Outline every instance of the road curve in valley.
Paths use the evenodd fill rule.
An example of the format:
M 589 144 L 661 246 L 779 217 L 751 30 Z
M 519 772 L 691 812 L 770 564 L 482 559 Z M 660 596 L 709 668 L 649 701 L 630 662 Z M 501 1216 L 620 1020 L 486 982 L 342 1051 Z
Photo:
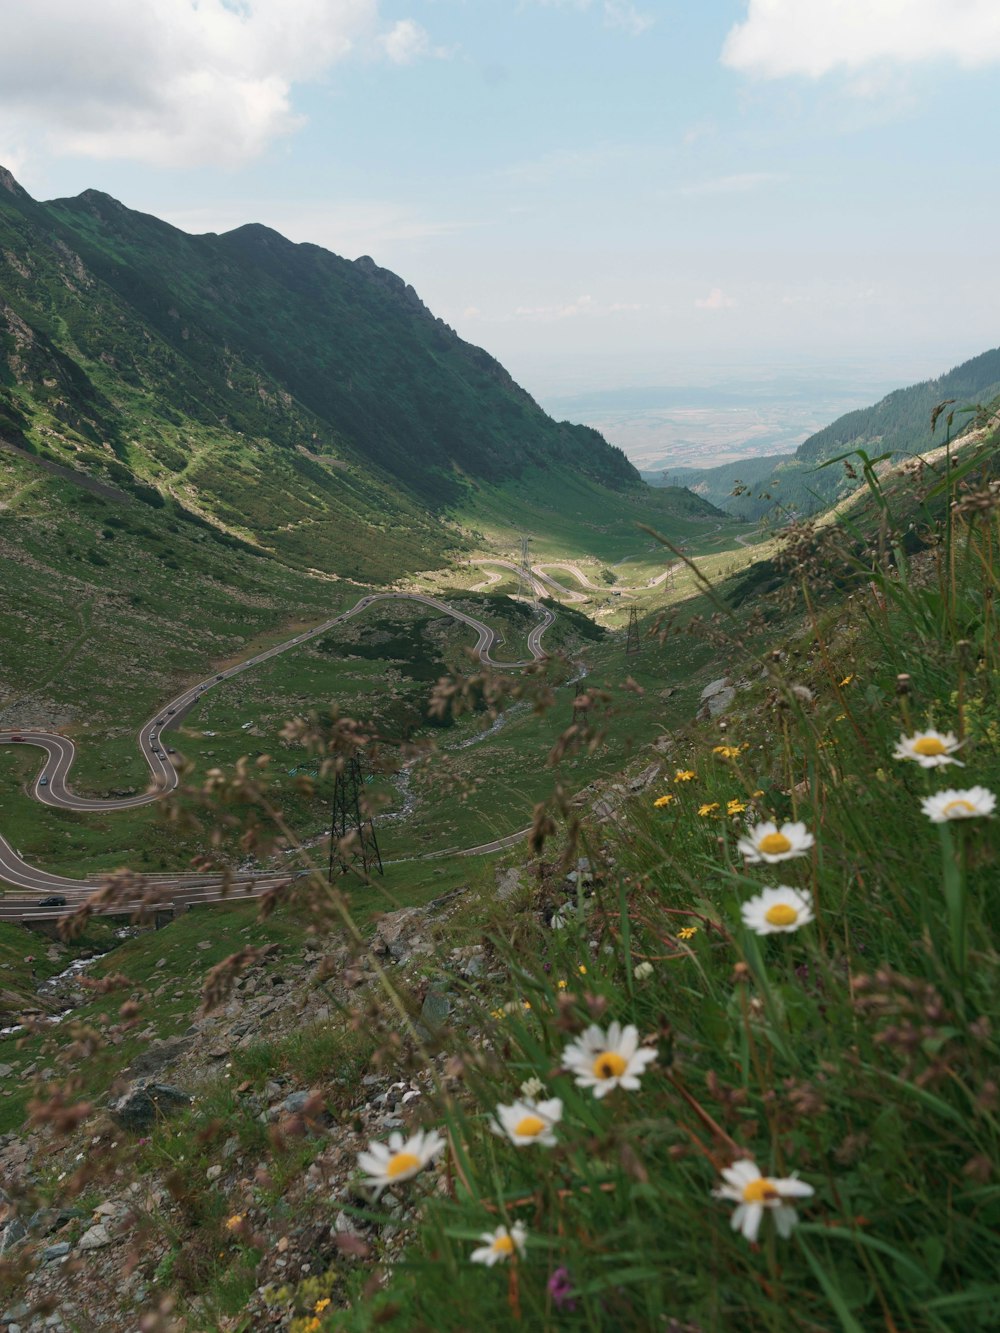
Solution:
M 380 600 L 402 600 L 420 602 L 470 627 L 478 636 L 473 651 L 482 663 L 502 669 L 520 669 L 546 656 L 540 640 L 555 618 L 547 607 L 528 635 L 529 658 L 511 662 L 497 661 L 492 654 L 498 643 L 498 634 L 485 623 L 439 599 L 424 594 L 387 592 L 368 594 L 347 611 L 181 691 L 137 731 L 138 746 L 150 769 L 150 786 L 143 794 L 105 799 L 79 796 L 72 791 L 68 780 L 76 752 L 72 739 L 56 734 L 29 728 L 0 730 L 0 744 L 30 744 L 46 751 L 46 758 L 31 789 L 34 797 L 47 806 L 81 812 L 109 812 L 147 805 L 163 798 L 177 787 L 179 779 L 161 735 L 165 729 L 176 727 L 207 690 L 327 632 L 361 613 Z M 13 846 L 0 835 L 0 879 L 16 888 L 79 900 L 93 891 L 93 883 L 40 870 L 25 862 Z M 185 900 L 218 901 L 218 881 L 181 873 L 159 882 L 184 891 Z M 279 881 L 272 871 L 238 879 L 241 892 L 259 892 Z M 23 905 L 0 897 L 0 919 L 24 919 Z
M 585 603 L 590 600 L 585 594 L 566 586 L 547 574 L 546 570 L 560 570 L 569 573 L 585 589 L 607 595 L 632 594 L 640 589 L 618 585 L 595 584 L 579 566 L 571 562 L 554 561 L 533 564 L 528 572 L 535 596 L 546 596 L 554 592 L 560 594 L 570 603 Z M 523 578 L 525 572 L 515 562 L 497 558 L 480 558 L 472 561 L 473 565 L 500 567 Z M 641 585 L 641 589 L 650 589 L 661 585 L 680 568 L 680 562 L 673 562 L 662 572 Z M 500 582 L 500 576 L 487 570 L 487 581 L 476 585 L 470 591 L 480 590 Z

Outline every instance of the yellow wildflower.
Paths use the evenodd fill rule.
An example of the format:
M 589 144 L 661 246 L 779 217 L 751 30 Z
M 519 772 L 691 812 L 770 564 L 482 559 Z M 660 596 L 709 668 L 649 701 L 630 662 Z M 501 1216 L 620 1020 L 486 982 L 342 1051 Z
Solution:
M 727 803 L 727 814 L 731 816 L 744 812 L 747 808 L 746 804 L 738 799 L 730 799 Z
M 557 983 L 558 989 L 562 990 L 566 989 L 568 984 L 566 980 L 560 979 Z
M 655 808 L 663 808 L 670 804 L 675 798 L 673 793 L 667 793 L 656 799 L 653 804 Z
M 763 789 L 757 789 L 752 793 L 752 797 L 757 798 L 761 797 L 765 794 Z
M 842 688 L 851 684 L 855 677 L 854 673 L 848 673 L 839 683 L 839 687 Z
M 695 771 L 687 769 L 687 770 L 677 769 L 674 776 L 676 782 L 687 782 L 695 779 L 696 775 Z
M 331 1298 L 326 1297 L 317 1301 L 314 1307 L 314 1311 L 317 1315 L 322 1314 L 325 1309 L 331 1304 Z
M 713 746 L 713 753 L 717 754 L 724 758 L 730 759 L 738 757 L 741 751 L 741 746 L 725 745 Z
M 579 974 L 583 975 L 587 975 L 587 967 L 584 965 L 579 965 L 578 970 Z
M 700 806 L 697 814 L 702 817 L 707 817 L 715 811 L 719 809 L 719 802 L 713 802 L 711 803 L 706 803 Z
M 301 1333 L 317 1333 L 321 1328 L 321 1322 L 318 1317 L 313 1316 L 300 1325 Z
M 242 1214 L 234 1214 L 228 1218 L 225 1224 L 227 1230 L 233 1231 L 240 1227 L 243 1222 L 244 1218 Z
M 847 718 L 847 713 L 839 713 L 834 719 L 835 722 L 839 722 Z
M 698 928 L 693 926 L 689 927 L 684 927 L 678 931 L 678 938 L 685 941 L 692 939 L 698 933 Z

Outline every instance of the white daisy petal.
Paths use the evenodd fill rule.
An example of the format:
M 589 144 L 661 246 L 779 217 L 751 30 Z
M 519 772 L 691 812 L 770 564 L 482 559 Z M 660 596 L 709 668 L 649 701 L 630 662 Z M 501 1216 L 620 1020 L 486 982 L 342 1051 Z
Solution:
M 763 1176 L 756 1164 L 748 1159 L 743 1159 L 722 1170 L 722 1174 L 725 1184 L 713 1191 L 714 1197 L 737 1203 L 731 1218 L 732 1228 L 741 1232 L 749 1242 L 755 1243 L 766 1211 L 771 1213 L 778 1233 L 783 1239 L 788 1237 L 797 1221 L 796 1209 L 785 1201 L 790 1198 L 808 1198 L 814 1193 L 813 1187 L 795 1177 L 775 1178 Z
M 595 1098 L 600 1099 L 619 1086 L 627 1090 L 635 1090 L 640 1086 L 639 1080 L 647 1064 L 656 1059 L 657 1051 L 647 1048 L 638 1049 L 639 1034 L 634 1025 L 623 1026 L 614 1020 L 606 1031 L 593 1024 L 579 1037 L 564 1049 L 562 1061 L 564 1067 L 574 1073 L 577 1086 L 592 1088 Z
M 375 1142 L 370 1143 L 368 1150 L 357 1154 L 358 1167 L 367 1175 L 366 1184 L 374 1188 L 375 1198 L 391 1184 L 400 1183 L 413 1177 L 431 1162 L 445 1147 L 445 1141 L 437 1131 L 418 1131 L 407 1140 L 397 1131 L 390 1134 L 388 1146 Z
M 482 1263 L 488 1266 L 524 1255 L 527 1230 L 523 1223 L 516 1222 L 509 1229 L 503 1225 L 498 1226 L 493 1232 L 483 1232 L 479 1239 L 485 1243 L 470 1254 L 470 1261 L 478 1263 Z
M 759 1204 L 744 1204 L 745 1211 L 743 1216 L 741 1229 L 744 1236 L 751 1243 L 755 1243 L 764 1214 L 764 1208 Z
M 759 935 L 793 932 L 814 920 L 811 892 L 782 885 L 765 890 L 741 904 L 741 916 L 745 926 Z
M 780 1236 L 784 1239 L 789 1238 L 794 1227 L 797 1222 L 797 1213 L 794 1207 L 782 1205 L 772 1211 L 776 1228 Z
M 750 828 L 747 837 L 738 840 L 738 849 L 750 863 L 774 863 L 804 855 L 814 844 L 815 839 L 802 822 L 786 822 L 779 828 L 774 821 L 765 821 Z
M 498 1105 L 490 1126 L 493 1132 L 508 1138 L 516 1146 L 539 1144 L 543 1146 L 554 1146 L 557 1141 L 553 1131 L 561 1119 L 563 1106 L 561 1099 L 557 1098 L 539 1102 L 530 1097 L 515 1101 L 512 1105 Z
M 951 789 L 937 792 L 921 801 L 921 807 L 925 815 L 934 823 L 944 823 L 954 820 L 991 816 L 996 808 L 996 795 L 981 785 L 969 789 L 959 790 Z
M 904 759 L 911 759 L 924 768 L 931 768 L 952 764 L 963 766 L 953 755 L 960 748 L 961 744 L 952 732 L 942 733 L 932 728 L 909 736 L 901 735 L 893 753 L 893 758 Z

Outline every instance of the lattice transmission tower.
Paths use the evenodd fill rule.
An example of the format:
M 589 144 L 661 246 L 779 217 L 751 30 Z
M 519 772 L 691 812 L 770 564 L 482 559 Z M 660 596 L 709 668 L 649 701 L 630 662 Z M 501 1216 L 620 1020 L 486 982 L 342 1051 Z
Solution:
M 353 869 L 367 875 L 374 873 L 384 874 L 373 821 L 369 813 L 362 814 L 364 778 L 360 756 L 356 755 L 345 761 L 336 773 L 332 803 L 331 818 L 329 880 L 333 882 L 335 872 L 343 874 Z
M 626 657 L 640 653 L 640 640 L 637 609 L 634 605 L 629 608 L 629 617 L 625 651 Z
M 537 604 L 537 596 L 534 579 L 531 572 L 529 552 L 530 536 L 522 535 L 520 539 L 521 552 L 520 565 L 520 579 L 526 599 Z

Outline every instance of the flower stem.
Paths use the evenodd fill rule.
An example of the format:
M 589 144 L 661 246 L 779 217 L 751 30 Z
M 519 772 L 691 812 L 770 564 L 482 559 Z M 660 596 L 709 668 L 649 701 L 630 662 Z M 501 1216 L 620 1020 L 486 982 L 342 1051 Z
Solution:
M 966 862 L 964 841 L 957 849 L 949 823 L 942 823 L 939 827 L 942 856 L 942 883 L 948 918 L 952 961 L 960 980 L 965 976 L 967 951 L 966 906 Z

